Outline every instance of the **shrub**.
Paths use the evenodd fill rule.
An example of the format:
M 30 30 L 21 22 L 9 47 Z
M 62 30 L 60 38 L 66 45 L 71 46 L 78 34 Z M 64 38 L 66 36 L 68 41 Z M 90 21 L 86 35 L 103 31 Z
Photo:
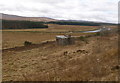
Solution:
M 81 41 L 85 41 L 85 37 L 84 36 L 80 36 L 79 38 Z
M 26 41 L 24 42 L 24 46 L 32 45 L 32 42 Z
M 94 36 L 92 35 L 86 35 L 85 38 L 88 38 Z
M 84 37 L 85 36 L 80 36 L 79 38 L 80 40 L 86 42 L 84 43 L 88 44 L 88 41 L 86 36 Z
M 96 36 L 100 36 L 101 34 L 102 33 L 98 32 L 94 35 Z

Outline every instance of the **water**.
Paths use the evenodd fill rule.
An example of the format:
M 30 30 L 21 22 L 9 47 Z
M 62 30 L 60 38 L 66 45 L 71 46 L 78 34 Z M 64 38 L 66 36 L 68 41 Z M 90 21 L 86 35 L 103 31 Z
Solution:
M 94 33 L 102 31 L 101 30 L 100 28 L 99 30 L 89 31 L 85 31 L 82 33 Z
M 107 31 L 108 29 L 108 31 L 112 29 L 108 28 L 100 28 L 100 29 L 92 31 L 83 31 L 83 33 L 94 33 L 103 31 Z

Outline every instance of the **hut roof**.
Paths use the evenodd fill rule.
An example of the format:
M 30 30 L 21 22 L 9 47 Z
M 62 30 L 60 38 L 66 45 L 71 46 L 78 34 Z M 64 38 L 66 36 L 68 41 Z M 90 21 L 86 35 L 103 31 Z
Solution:
M 69 38 L 63 35 L 55 36 L 58 38 Z

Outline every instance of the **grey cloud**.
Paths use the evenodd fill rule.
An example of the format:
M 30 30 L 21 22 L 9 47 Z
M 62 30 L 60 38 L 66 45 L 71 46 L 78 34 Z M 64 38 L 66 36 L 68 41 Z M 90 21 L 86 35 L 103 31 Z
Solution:
M 117 12 L 118 14 L 117 8 L 117 4 L 118 0 L 86 0 L 11 0 L 14 3 L 9 4 L 10 0 L 5 0 L 4 1 L 0 3 L 0 12 L 3 13 L 13 14 L 25 16 L 32 16 L 39 17 L 37 16 L 44 17 L 49 17 L 57 19 L 64 19 L 81 20 L 93 20 L 100 21 L 113 22 L 117 22 Z M 7 2 L 9 3 L 6 3 Z

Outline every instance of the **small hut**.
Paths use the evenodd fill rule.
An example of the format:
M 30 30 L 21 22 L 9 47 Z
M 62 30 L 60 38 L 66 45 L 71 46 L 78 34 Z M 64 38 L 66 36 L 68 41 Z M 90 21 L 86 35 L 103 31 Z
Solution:
M 65 36 L 67 35 L 59 35 L 61 36 L 56 36 L 56 41 L 58 45 L 62 45 L 62 46 L 74 44 L 74 39 L 69 35 Z
M 102 30 L 100 32 L 101 36 L 108 36 L 110 33 L 111 29 L 109 28 L 104 27 L 100 29 Z

